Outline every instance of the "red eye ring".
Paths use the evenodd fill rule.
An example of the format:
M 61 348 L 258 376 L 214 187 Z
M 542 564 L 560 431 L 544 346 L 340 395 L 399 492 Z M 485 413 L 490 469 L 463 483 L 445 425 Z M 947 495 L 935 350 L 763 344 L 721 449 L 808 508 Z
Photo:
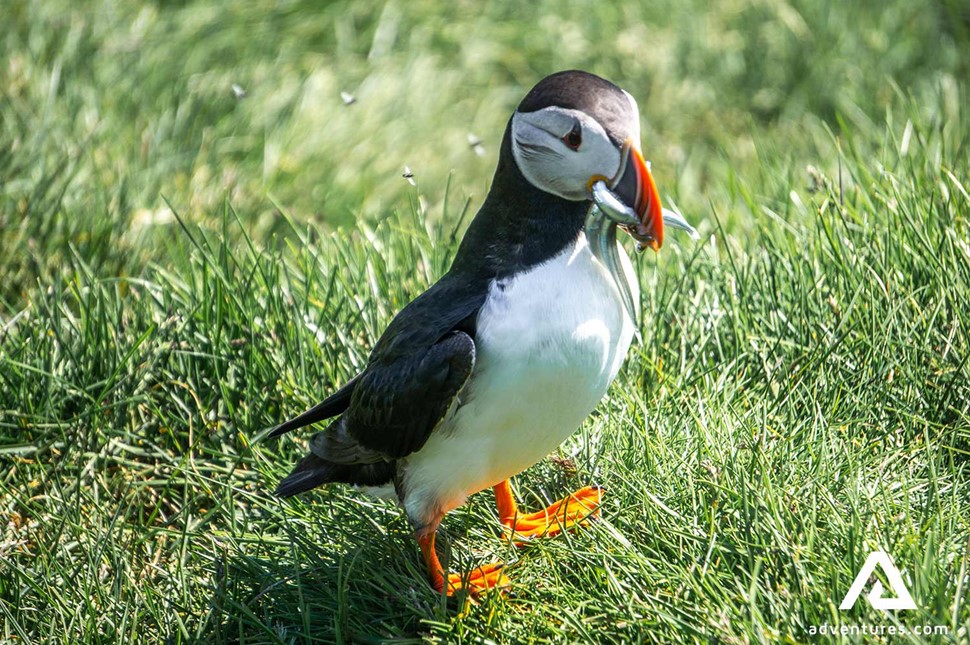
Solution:
M 579 123 L 576 123 L 568 133 L 562 137 L 562 140 L 566 146 L 573 150 L 578 150 L 582 143 L 582 129 Z

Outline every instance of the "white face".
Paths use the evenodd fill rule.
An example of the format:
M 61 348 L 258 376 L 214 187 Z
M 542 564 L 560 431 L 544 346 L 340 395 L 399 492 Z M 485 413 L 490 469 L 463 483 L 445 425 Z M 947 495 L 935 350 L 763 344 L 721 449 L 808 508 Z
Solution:
M 569 200 L 578 201 L 589 199 L 591 179 L 595 177 L 614 178 L 620 170 L 621 152 L 609 138 L 601 125 L 582 111 L 557 107 L 547 107 L 533 112 L 515 112 L 512 121 L 512 149 L 514 158 L 520 170 L 530 183 L 543 190 Z

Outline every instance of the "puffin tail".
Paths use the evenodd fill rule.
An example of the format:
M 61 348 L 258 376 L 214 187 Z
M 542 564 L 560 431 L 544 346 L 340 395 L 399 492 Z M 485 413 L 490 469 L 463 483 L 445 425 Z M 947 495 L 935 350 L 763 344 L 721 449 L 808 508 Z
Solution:
M 334 464 L 326 461 L 311 453 L 302 459 L 288 476 L 279 483 L 274 492 L 277 497 L 286 498 L 305 492 L 326 483 L 333 481 Z
M 365 486 L 380 486 L 391 482 L 395 469 L 394 462 L 383 461 L 369 464 L 338 464 L 321 458 L 314 453 L 310 453 L 303 458 L 288 476 L 279 483 L 274 492 L 277 497 L 286 498 L 308 491 L 324 484 L 337 482 Z

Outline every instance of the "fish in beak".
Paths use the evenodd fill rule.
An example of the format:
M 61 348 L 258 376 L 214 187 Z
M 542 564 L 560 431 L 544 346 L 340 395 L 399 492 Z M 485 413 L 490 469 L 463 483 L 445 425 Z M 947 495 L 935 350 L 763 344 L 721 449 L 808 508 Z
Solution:
M 607 268 L 613 277 L 631 319 L 638 328 L 637 309 L 628 283 L 619 260 L 616 232 L 617 226 L 621 227 L 636 240 L 638 250 L 648 247 L 657 252 L 662 245 L 665 225 L 688 232 L 692 239 L 699 239 L 697 231 L 678 214 L 663 208 L 650 168 L 635 142 L 628 140 L 622 148 L 620 169 L 612 180 L 594 176 L 590 182 L 590 191 L 593 204 L 587 217 L 585 229 L 593 253 Z
M 639 243 L 658 251 L 663 241 L 663 225 L 661 201 L 648 164 L 640 151 L 629 139 L 622 147 L 620 172 L 608 188 L 625 208 L 623 213 L 627 221 L 618 223 Z

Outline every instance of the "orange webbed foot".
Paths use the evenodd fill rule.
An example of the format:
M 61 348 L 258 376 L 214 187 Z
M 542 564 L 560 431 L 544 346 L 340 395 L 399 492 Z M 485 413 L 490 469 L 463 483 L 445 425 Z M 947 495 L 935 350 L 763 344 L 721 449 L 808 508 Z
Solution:
M 475 568 L 467 575 L 454 573 L 448 574 L 448 578 L 446 594 L 451 597 L 466 589 L 472 597 L 480 597 L 494 590 L 502 591 L 510 587 L 510 581 L 503 571 L 505 565 L 501 563 L 492 563 Z M 441 592 L 441 586 L 435 584 L 436 590 Z M 442 586 L 444 582 L 443 576 L 441 582 Z
M 437 523 L 433 526 L 418 532 L 417 539 L 429 571 L 429 575 L 432 586 L 438 593 L 445 592 L 449 597 L 454 596 L 465 589 L 472 597 L 479 597 L 494 589 L 503 590 L 510 586 L 510 580 L 504 573 L 504 563 L 494 563 L 480 566 L 474 569 L 466 575 L 446 572 L 439 561 L 435 547 L 435 531 Z
M 587 524 L 591 519 L 599 516 L 603 489 L 598 486 L 588 486 L 555 503 L 543 510 L 522 516 L 518 513 L 507 481 L 495 487 L 501 520 L 506 529 L 506 533 L 516 546 L 525 546 L 532 540 L 538 537 L 553 537 L 566 530 Z

